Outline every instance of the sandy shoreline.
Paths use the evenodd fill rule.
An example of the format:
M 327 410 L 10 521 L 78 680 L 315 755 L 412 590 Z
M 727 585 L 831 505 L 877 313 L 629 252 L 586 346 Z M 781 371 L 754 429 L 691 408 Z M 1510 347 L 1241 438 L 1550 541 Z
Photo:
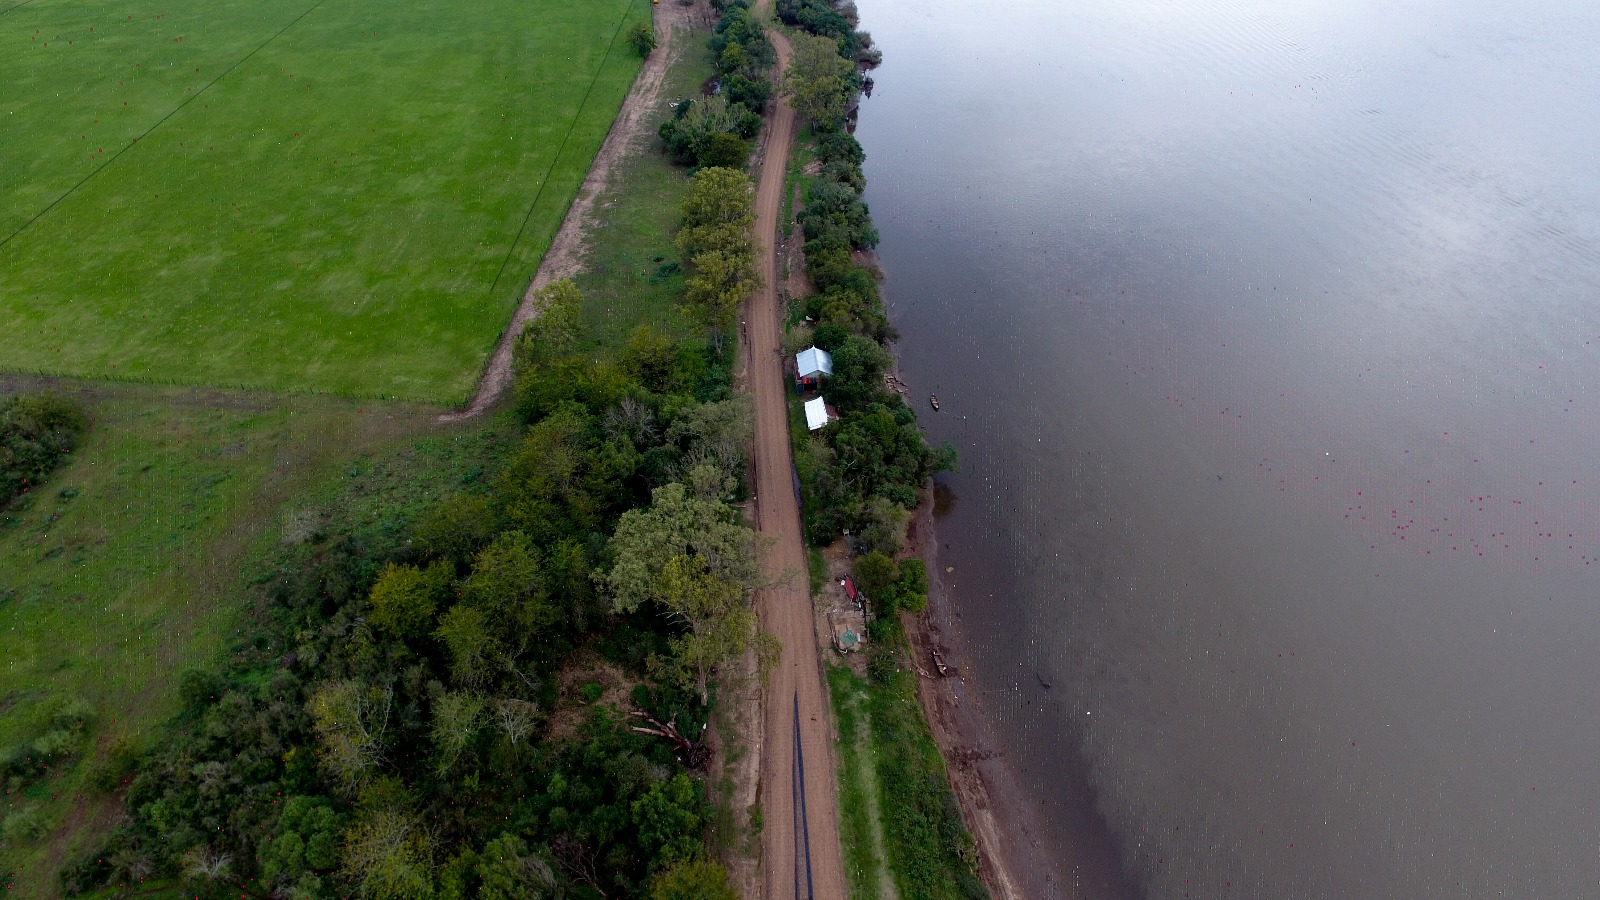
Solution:
M 1075 896 L 1036 837 L 1038 811 L 1027 803 L 999 742 L 983 721 L 976 694 L 963 674 L 971 670 L 952 602 L 953 582 L 939 562 L 939 543 L 933 517 L 934 495 L 930 490 L 914 512 L 908 535 L 908 555 L 924 560 L 930 575 L 929 605 L 922 614 L 904 617 L 918 675 L 918 695 L 924 715 L 943 756 L 965 820 L 979 847 L 980 876 L 997 900 Z M 949 677 L 939 678 L 931 663 L 931 649 L 938 648 L 951 668 Z

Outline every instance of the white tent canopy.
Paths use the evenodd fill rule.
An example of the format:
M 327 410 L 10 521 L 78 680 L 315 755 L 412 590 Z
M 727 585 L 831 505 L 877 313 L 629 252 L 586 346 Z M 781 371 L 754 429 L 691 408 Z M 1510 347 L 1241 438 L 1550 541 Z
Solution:
M 808 429 L 814 431 L 821 429 L 831 420 L 823 398 L 816 398 L 805 402 L 804 407 Z
M 796 357 L 798 376 L 803 379 L 819 375 L 833 376 L 833 368 L 831 355 L 827 352 L 813 346 L 798 353 Z

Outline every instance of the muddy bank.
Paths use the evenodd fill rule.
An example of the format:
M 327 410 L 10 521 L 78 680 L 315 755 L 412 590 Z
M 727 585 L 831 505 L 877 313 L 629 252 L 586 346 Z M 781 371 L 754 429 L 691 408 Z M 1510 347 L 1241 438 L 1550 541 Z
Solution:
M 919 696 L 923 712 L 943 756 L 965 820 L 979 847 L 981 877 L 998 900 L 1029 898 L 1094 898 L 1098 900 L 1133 900 L 1143 895 L 1122 869 L 1120 848 L 1101 816 L 1081 759 L 1063 759 L 1060 777 L 1073 782 L 1074 810 L 1051 810 L 1057 841 L 1064 832 L 1067 854 L 1053 858 L 1044 841 L 1042 811 L 1022 791 L 1002 746 L 984 719 L 980 693 L 967 676 L 983 663 L 968 656 L 955 600 L 961 573 L 948 571 L 939 562 L 940 544 L 935 524 L 936 508 L 945 489 L 936 484 L 914 512 L 908 533 L 908 555 L 924 560 L 930 575 L 929 605 L 923 614 L 903 617 L 919 677 Z M 948 677 L 939 677 L 930 653 L 937 647 L 949 668 Z

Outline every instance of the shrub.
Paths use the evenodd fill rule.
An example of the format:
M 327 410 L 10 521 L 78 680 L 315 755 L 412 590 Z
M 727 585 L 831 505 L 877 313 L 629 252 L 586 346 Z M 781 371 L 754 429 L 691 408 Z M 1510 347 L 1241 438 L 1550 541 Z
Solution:
M 925 563 L 920 559 L 913 558 L 900 561 L 900 575 L 896 587 L 901 607 L 910 613 L 919 613 L 925 609 L 927 603 L 929 586 Z
M 719 132 L 710 136 L 697 159 L 697 163 L 702 166 L 741 169 L 747 165 L 752 148 L 750 143 L 737 135 L 729 132 Z
M 867 675 L 877 683 L 883 684 L 892 682 L 898 671 L 898 663 L 897 652 L 881 642 L 874 640 L 869 627 L 869 640 L 873 640 L 869 645 L 867 668 Z
M 0 825 L 0 834 L 7 844 L 31 841 L 44 832 L 45 822 L 37 806 L 28 806 L 15 809 L 5 816 L 3 825 Z
M 727 870 L 718 862 L 702 860 L 676 865 L 658 875 L 651 887 L 650 900 L 738 900 L 738 894 L 729 883 Z
M 644 22 L 638 22 L 628 31 L 627 40 L 629 45 L 640 57 L 646 57 L 659 45 L 656 36 L 652 28 Z
M 436 563 L 422 570 L 415 566 L 390 564 L 383 569 L 370 593 L 372 611 L 369 619 L 375 628 L 402 639 L 414 639 L 427 634 L 431 629 L 435 613 L 441 601 L 445 599 L 452 580 L 452 567 L 445 563 Z
M 854 565 L 854 575 L 857 585 L 867 596 L 869 600 L 881 603 L 883 599 L 892 597 L 894 585 L 899 576 L 899 568 L 894 560 L 881 552 L 873 551 L 858 558 Z
M 76 446 L 86 421 L 83 411 L 76 403 L 54 395 L 17 395 L 0 401 L 0 507 L 42 482 Z
M 759 112 L 765 109 L 771 97 L 771 84 L 762 78 L 751 78 L 735 73 L 724 76 L 722 83 L 723 92 L 731 103 L 737 104 L 749 110 Z
M 89 774 L 89 781 L 95 788 L 110 793 L 126 783 L 137 765 L 139 756 L 139 745 L 130 735 L 121 734 L 111 740 L 102 757 L 95 762 Z

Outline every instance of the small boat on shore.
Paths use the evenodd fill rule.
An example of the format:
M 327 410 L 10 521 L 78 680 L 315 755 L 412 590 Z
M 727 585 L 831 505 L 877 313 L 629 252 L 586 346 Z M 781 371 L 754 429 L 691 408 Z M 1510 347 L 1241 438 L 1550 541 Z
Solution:
M 930 395 L 930 405 L 934 411 L 940 411 L 940 403 L 938 397 L 935 395 Z
M 941 653 L 936 647 L 931 650 L 932 660 L 937 671 L 941 677 L 948 676 L 948 667 Z

